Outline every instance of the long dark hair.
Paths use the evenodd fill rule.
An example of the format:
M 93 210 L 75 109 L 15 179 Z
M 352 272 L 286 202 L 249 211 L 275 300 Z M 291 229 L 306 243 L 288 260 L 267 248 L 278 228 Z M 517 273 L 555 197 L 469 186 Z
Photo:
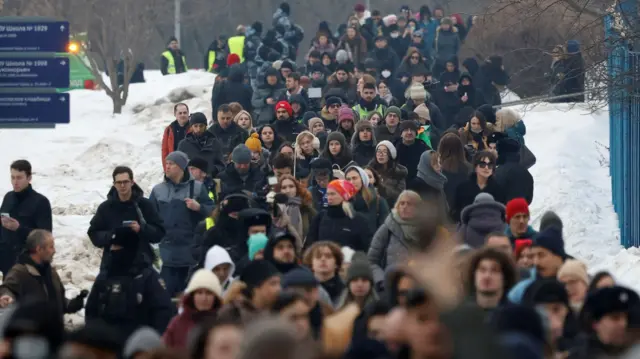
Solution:
M 467 162 L 463 143 L 459 135 L 450 131 L 444 135 L 440 140 L 438 146 L 438 153 L 440 157 L 441 169 L 448 172 L 458 172 L 461 167 L 465 167 L 469 172 L 471 169 L 471 165 Z

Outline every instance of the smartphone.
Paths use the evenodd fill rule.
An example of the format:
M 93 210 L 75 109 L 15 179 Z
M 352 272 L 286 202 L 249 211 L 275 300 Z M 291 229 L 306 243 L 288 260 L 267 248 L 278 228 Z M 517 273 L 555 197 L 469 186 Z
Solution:
M 0 216 L 3 217 L 7 218 L 11 218 L 9 213 L 0 213 Z
M 278 182 L 277 177 L 273 176 L 269 176 L 271 177 L 268 177 L 268 183 L 270 186 L 274 186 L 277 185 Z
M 135 222 L 133 221 L 123 221 L 122 224 L 124 226 L 129 226 Z

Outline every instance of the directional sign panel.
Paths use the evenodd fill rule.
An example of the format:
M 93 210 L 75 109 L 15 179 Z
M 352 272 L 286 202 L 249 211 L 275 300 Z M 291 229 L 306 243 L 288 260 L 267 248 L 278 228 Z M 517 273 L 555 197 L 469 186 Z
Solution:
M 70 84 L 70 74 L 69 59 L 65 57 L 57 58 L 0 58 L 0 88 L 68 88 Z
M 66 52 L 66 48 L 69 41 L 69 22 L 29 22 L 19 23 L 5 22 L 0 19 L 0 52 Z
M 68 124 L 70 121 L 69 93 L 47 94 L 24 94 L 0 94 L 0 126 L 7 124 Z

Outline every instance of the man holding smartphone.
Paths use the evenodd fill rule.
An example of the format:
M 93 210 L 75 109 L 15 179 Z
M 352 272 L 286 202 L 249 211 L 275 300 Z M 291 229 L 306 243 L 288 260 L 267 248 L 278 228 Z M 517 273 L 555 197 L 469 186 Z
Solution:
M 35 191 L 31 186 L 32 172 L 31 164 L 26 160 L 17 160 L 10 165 L 11 179 L 13 190 L 6 194 L 0 206 L 0 270 L 6 276 L 11 268 L 15 264 L 19 254 L 23 251 L 27 237 L 32 230 L 39 229 L 52 230 L 52 212 L 49 200 L 43 195 Z

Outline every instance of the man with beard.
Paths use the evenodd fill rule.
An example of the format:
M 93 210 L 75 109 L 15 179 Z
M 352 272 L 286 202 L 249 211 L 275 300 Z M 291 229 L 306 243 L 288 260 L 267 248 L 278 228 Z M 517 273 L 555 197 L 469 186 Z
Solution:
M 265 260 L 270 261 L 283 275 L 294 269 L 299 268 L 297 261 L 297 256 L 296 239 L 292 234 L 285 231 L 278 233 L 269 240 L 264 251 L 264 256 Z
M 384 115 L 385 107 L 384 105 L 376 101 L 376 88 L 375 84 L 369 83 L 365 83 L 361 92 L 361 97 L 357 105 L 353 107 L 353 110 L 359 114 L 359 118 L 362 119 L 368 118 L 371 114 L 375 112 L 382 116 Z
M 233 151 L 231 155 L 231 161 L 223 172 L 219 176 L 221 188 L 220 198 L 224 198 L 228 195 L 236 193 L 245 193 L 251 197 L 257 194 L 263 194 L 268 185 L 264 172 L 258 167 L 251 165 L 252 153 L 246 145 L 240 143 Z
M 189 120 L 190 132 L 186 135 L 185 139 L 180 142 L 178 146 L 178 150 L 186 154 L 188 158 L 192 159 L 199 158 L 206 160 L 208 170 L 210 171 L 208 174 L 214 177 L 224 169 L 223 156 L 221 149 L 221 144 L 211 132 L 207 131 L 207 118 L 202 112 L 196 112 L 191 114 Z
M 87 301 L 85 313 L 87 326 L 93 321 L 104 322 L 118 328 L 126 337 L 141 326 L 148 326 L 160 333 L 164 332 L 175 310 L 168 293 L 165 289 L 163 282 L 156 271 L 144 263 L 138 249 L 139 237 L 128 231 L 119 231 L 112 237 L 110 247 L 110 262 L 104 275 L 97 277 Z
M 25 245 L 25 252 L 18 258 L 18 262 L 7 274 L 0 289 L 0 307 L 4 308 L 16 301 L 20 301 L 28 297 L 46 302 L 60 315 L 77 312 L 84 307 L 83 299 L 89 294 L 85 289 L 75 298 L 71 300 L 65 299 L 65 289 L 56 270 L 51 265 L 55 252 L 54 238 L 50 232 L 42 229 L 35 229 L 28 235 Z
M 517 281 L 517 273 L 511 259 L 503 252 L 493 248 L 483 248 L 474 255 L 470 261 L 469 268 L 467 288 L 467 292 L 474 304 L 481 308 L 486 312 L 490 312 L 506 302 L 507 294 Z
M 305 126 L 297 122 L 293 117 L 293 110 L 288 101 L 279 101 L 275 107 L 276 116 L 277 120 L 274 124 L 274 128 L 279 135 L 287 141 L 294 143 L 299 133 L 307 129 Z

